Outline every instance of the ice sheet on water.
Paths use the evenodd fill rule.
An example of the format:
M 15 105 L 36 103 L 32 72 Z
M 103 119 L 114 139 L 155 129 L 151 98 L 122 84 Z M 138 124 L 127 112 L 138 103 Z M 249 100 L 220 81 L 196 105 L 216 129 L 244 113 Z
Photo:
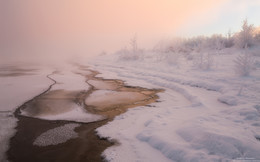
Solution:
M 52 129 L 49 130 L 43 133 L 39 136 L 36 139 L 33 143 L 33 145 L 40 146 L 44 146 L 55 145 L 66 142 L 67 141 L 71 139 L 76 138 L 78 137 L 77 133 L 74 130 L 75 128 L 80 126 L 80 124 L 67 124 L 63 126 L 62 126 Z
M 47 115 L 43 113 L 42 114 L 40 113 L 37 115 L 32 115 L 25 110 L 27 109 L 21 110 L 21 114 L 25 116 L 29 116 L 31 117 L 43 119 L 48 120 L 63 120 L 79 122 L 86 123 L 102 120 L 106 117 L 103 116 L 89 113 L 85 110 L 79 105 L 78 105 L 75 103 L 71 103 L 71 107 L 70 107 L 69 111 L 61 112 L 57 114 L 47 114 Z
M 75 74 L 74 72 L 68 71 L 62 71 L 61 73 L 55 74 L 51 76 L 57 83 L 52 88 L 52 90 L 64 89 L 67 90 L 86 90 L 86 92 L 89 88 L 89 85 L 84 81 L 86 80 L 85 77 L 79 74 Z
M 0 124 L 0 161 L 6 160 L 5 152 L 9 149 L 9 139 L 14 135 L 17 119 L 13 115 L 13 111 L 18 107 L 35 96 L 41 93 L 47 89 L 53 82 L 45 76 L 49 74 L 53 71 L 47 67 L 43 70 L 34 71 L 35 75 L 21 75 L 14 77 L 0 77 Z

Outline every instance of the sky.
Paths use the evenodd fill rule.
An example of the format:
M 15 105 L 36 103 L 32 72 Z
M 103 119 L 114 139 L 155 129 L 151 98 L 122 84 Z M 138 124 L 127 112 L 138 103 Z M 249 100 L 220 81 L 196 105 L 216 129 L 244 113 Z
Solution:
M 175 36 L 190 37 L 198 35 L 210 35 L 216 33 L 226 34 L 230 30 L 233 32 L 239 31 L 242 23 L 243 19 L 247 18 L 249 23 L 259 27 L 260 23 L 259 19 L 260 15 L 260 0 L 157 0 L 0 0 L 0 45 L 1 55 L 13 58 L 20 56 L 25 58 L 34 56 L 38 58 L 45 57 L 49 55 L 58 57 L 63 56 L 72 56 L 83 55 L 88 56 L 98 54 L 103 51 L 112 52 L 129 45 L 129 40 L 136 35 L 139 47 L 146 48 L 150 48 L 160 40 L 166 38 L 170 38 Z

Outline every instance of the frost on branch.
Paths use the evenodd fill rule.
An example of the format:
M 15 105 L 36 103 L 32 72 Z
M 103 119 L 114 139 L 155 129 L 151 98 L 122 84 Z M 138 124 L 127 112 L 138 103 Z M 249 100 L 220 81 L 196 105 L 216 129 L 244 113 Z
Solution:
M 255 62 L 253 58 L 247 53 L 243 55 L 240 55 L 234 60 L 235 64 L 235 70 L 236 74 L 240 75 L 241 76 L 248 76 L 253 69 L 254 67 L 254 62 Z
M 126 47 L 122 49 L 115 53 L 119 54 L 119 60 L 128 61 L 133 61 L 137 60 L 142 59 L 143 50 L 139 49 L 138 46 L 137 41 L 137 37 L 136 35 L 131 39 L 129 44 L 131 49 L 127 49 Z
M 253 36 L 253 32 L 254 30 L 253 25 L 248 25 L 247 19 L 246 18 L 243 22 L 242 29 L 238 34 L 237 32 L 236 39 L 236 45 L 241 48 L 245 48 L 250 47 L 253 45 L 253 40 L 254 40 Z

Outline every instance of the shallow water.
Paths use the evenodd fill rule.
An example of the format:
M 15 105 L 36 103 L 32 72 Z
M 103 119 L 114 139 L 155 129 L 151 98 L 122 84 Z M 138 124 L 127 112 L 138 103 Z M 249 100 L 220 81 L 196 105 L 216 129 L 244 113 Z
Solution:
M 122 81 L 116 80 L 108 80 L 100 78 L 96 78 L 97 72 L 84 69 L 91 72 L 92 74 L 76 72 L 86 78 L 86 84 L 88 84 L 92 87 L 87 91 L 51 90 L 35 98 L 21 106 L 16 112 L 16 116 L 18 120 L 17 132 L 11 140 L 10 147 L 8 154 L 9 160 L 14 161 L 102 161 L 101 153 L 109 146 L 113 145 L 113 142 L 110 142 L 105 139 L 101 139 L 95 134 L 95 129 L 105 124 L 116 116 L 124 112 L 129 108 L 148 104 L 156 101 L 157 97 L 156 93 L 161 90 L 151 90 L 139 87 L 133 87 L 125 86 Z M 55 119 L 55 115 L 58 116 L 66 113 L 70 114 L 76 109 L 73 104 L 85 111 L 80 114 L 91 114 L 105 117 L 106 119 L 102 118 L 101 121 L 96 121 L 89 123 L 82 123 L 80 120 L 81 125 L 74 130 L 77 132 L 78 136 L 63 143 L 47 146 L 38 146 L 32 145 L 40 135 L 49 130 L 62 126 L 66 124 L 78 122 L 77 120 L 68 121 Z M 53 114 L 52 120 L 46 120 L 36 119 Z M 109 92 L 104 94 L 102 91 Z M 98 92 L 100 95 L 96 96 Z
M 98 80 L 88 80 L 88 83 L 92 85 L 95 89 L 104 90 L 114 90 L 122 86 L 121 85 L 121 84 L 114 81 L 110 81 Z
M 148 98 L 148 96 L 143 94 L 139 92 L 123 91 L 104 91 L 100 90 L 93 92 L 87 99 L 86 97 L 85 103 L 86 105 L 93 106 L 99 111 L 104 111 L 108 109 L 112 109 L 121 105 L 133 104 L 139 101 L 140 101 L 144 100 Z M 98 93 L 101 92 L 100 94 Z

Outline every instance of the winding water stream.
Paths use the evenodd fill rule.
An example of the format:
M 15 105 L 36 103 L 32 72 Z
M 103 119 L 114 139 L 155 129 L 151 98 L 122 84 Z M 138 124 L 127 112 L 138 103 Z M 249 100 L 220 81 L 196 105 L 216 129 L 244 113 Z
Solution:
M 16 110 L 15 115 L 18 120 L 19 120 L 16 129 L 17 131 L 14 137 L 11 138 L 10 144 L 10 148 L 8 151 L 8 160 L 16 162 L 27 161 L 25 162 L 46 161 L 102 161 L 101 153 L 108 147 L 116 143 L 105 139 L 100 139 L 96 134 L 95 129 L 105 124 L 116 116 L 124 112 L 129 108 L 148 104 L 156 101 L 157 97 L 156 93 L 162 91 L 153 89 L 153 90 L 137 87 L 126 86 L 123 81 L 119 80 L 104 79 L 95 76 L 99 73 L 98 72 L 89 70 L 88 67 L 77 65 L 80 70 L 87 73 L 76 73 L 86 78 L 86 83 L 91 87 L 86 91 L 52 90 L 52 87 L 58 82 L 51 77 L 58 72 L 55 72 L 46 76 L 54 82 L 47 90 L 25 103 Z M 74 128 L 78 136 L 60 144 L 44 146 L 38 146 L 33 144 L 36 139 L 43 133 L 51 129 L 63 126 L 70 123 L 80 123 L 79 127 Z M 63 120 L 62 118 L 47 120 L 45 117 L 49 115 L 58 115 L 67 112 L 69 113 L 73 107 L 69 104 L 75 104 L 83 108 L 88 113 L 101 116 L 103 119 L 84 122 L 86 120 Z M 27 112 L 24 114 L 21 112 Z

